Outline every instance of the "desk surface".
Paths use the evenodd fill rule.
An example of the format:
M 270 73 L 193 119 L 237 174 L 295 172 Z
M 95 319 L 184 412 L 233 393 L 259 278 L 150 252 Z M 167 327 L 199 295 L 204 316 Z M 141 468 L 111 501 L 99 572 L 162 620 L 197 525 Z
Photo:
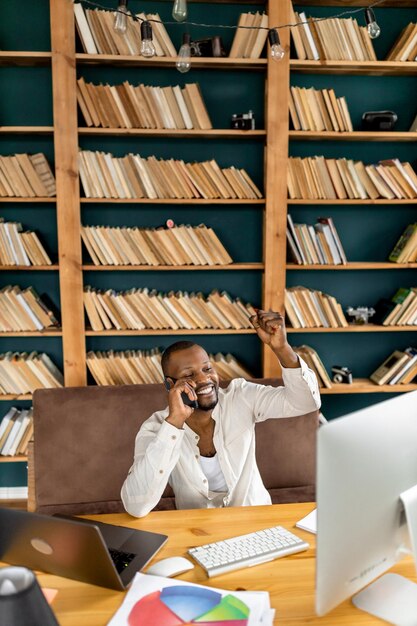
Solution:
M 325 617 L 319 618 L 314 613 L 315 536 L 296 528 L 295 533 L 308 541 L 311 547 L 308 551 L 251 568 L 247 568 L 209 579 L 199 566 L 177 578 L 205 585 L 233 590 L 269 590 L 272 607 L 277 609 L 274 624 L 281 626 L 304 626 L 309 625 L 332 626 L 380 626 L 385 623 L 356 609 L 350 601 L 346 601 Z M 290 504 L 282 505 L 202 510 L 155 512 L 142 519 L 135 519 L 126 514 L 91 516 L 92 519 L 167 534 L 170 539 L 157 555 L 155 561 L 171 556 L 186 556 L 187 548 L 280 524 L 294 531 L 294 523 L 313 509 L 314 504 Z M 123 601 L 124 593 L 110 590 L 50 575 L 38 573 L 40 585 L 60 590 L 51 605 L 61 626 L 104 626 Z M 411 559 L 406 559 L 393 568 L 394 571 L 415 580 L 415 569 Z

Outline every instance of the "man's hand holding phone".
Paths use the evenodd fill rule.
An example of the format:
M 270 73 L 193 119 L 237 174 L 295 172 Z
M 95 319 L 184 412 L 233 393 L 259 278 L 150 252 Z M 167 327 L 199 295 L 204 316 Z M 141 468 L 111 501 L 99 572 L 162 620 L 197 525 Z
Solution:
M 197 400 L 197 396 L 195 392 L 196 383 L 190 379 L 180 379 L 176 380 L 171 378 L 165 378 L 165 385 L 168 391 L 169 413 L 166 421 L 178 428 L 182 429 L 185 422 L 192 414 L 194 410 L 198 405 Z

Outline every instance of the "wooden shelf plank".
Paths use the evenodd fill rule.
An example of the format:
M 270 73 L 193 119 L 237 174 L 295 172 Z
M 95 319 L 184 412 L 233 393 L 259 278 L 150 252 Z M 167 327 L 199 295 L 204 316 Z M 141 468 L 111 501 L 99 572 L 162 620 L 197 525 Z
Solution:
M 287 264 L 287 270 L 387 270 L 417 269 L 417 263 L 405 263 L 401 264 L 389 262 L 350 262 L 346 265 L 334 265 L 330 264 L 326 265 L 321 265 L 317 264 L 313 265 L 303 265 Z
M 304 6 L 325 6 L 342 7 L 346 9 L 350 7 L 363 7 L 372 4 L 375 0 L 303 0 L 298 3 Z M 387 7 L 417 7 L 417 0 L 384 0 L 378 5 L 378 8 Z
M 148 129 L 134 128 L 130 129 L 122 128 L 88 128 L 80 127 L 78 130 L 79 135 L 96 136 L 116 135 L 125 136 L 149 136 L 151 137 L 158 136 L 179 138 L 196 137 L 209 139 L 218 137 L 225 138 L 262 138 L 266 136 L 266 131 L 262 129 L 258 130 L 250 130 L 218 129 L 204 130 L 198 129 L 186 130 L 173 129 L 175 130 L 165 129 Z
M 54 126 L 0 126 L 0 134 L 49 134 L 54 132 Z
M 82 64 L 121 65 L 159 67 L 175 67 L 176 57 L 153 57 L 148 59 L 138 56 L 96 54 L 76 53 L 76 62 Z M 221 69 L 239 69 L 252 70 L 266 69 L 267 63 L 267 58 L 254 59 L 216 58 L 192 57 L 192 68 Z
M 56 330 L 34 331 L 10 331 L 0 332 L 0 338 L 5 337 L 58 337 L 62 336 L 62 329 Z
M 52 56 L 51 52 L 17 51 L 10 51 L 0 50 L 0 65 L 9 66 L 27 66 L 46 65 L 50 65 Z
M 117 330 L 95 331 L 87 329 L 85 333 L 88 336 L 166 336 L 189 335 L 230 335 L 252 334 L 256 331 L 253 329 L 242 329 L 238 330 L 232 329 L 187 329 L 171 330 L 173 329 L 155 330 L 150 329 L 142 330 Z
M 388 75 L 393 75 L 401 76 L 417 74 L 417 62 L 379 61 L 366 61 L 362 62 L 354 61 L 338 61 L 324 60 L 318 61 L 308 60 L 290 59 L 290 67 L 293 72 L 305 73 L 324 74 Z
M 18 456 L 0 456 L 0 463 L 20 462 L 27 462 L 27 456 L 20 455 Z
M 86 264 L 81 267 L 85 271 L 207 271 L 224 270 L 228 271 L 235 270 L 263 270 L 265 266 L 263 263 L 234 263 L 236 264 L 222 265 L 214 265 L 194 266 L 188 265 L 184 266 L 170 266 L 166 265 L 154 266 L 135 265 L 125 266 L 113 266 L 107 265 L 97 266 L 90 264 Z
M 141 198 L 125 199 L 103 198 L 86 198 L 82 197 L 79 202 L 86 204 L 96 203 L 144 204 L 163 205 L 168 204 L 172 205 L 176 204 L 181 205 L 234 205 L 261 205 L 265 204 L 265 199 L 240 199 L 236 200 L 224 199 L 204 199 L 200 198 L 196 199 L 155 199 Z
M 320 388 L 320 392 L 322 395 L 371 393 L 390 393 L 407 392 L 417 390 L 417 384 L 397 385 L 382 385 L 380 386 L 373 383 L 368 379 L 354 379 L 353 384 L 350 385 L 346 384 L 334 384 L 332 388 Z
M 384 132 L 359 131 L 347 132 L 325 131 L 301 131 L 289 130 L 289 136 L 291 140 L 299 140 L 318 141 L 327 140 L 331 141 L 335 140 L 340 141 L 373 141 L 378 142 L 382 141 L 403 142 L 413 142 L 417 141 L 417 132 L 402 131 Z
M 365 325 L 350 325 L 349 327 L 331 328 L 316 327 L 314 328 L 301 328 L 299 329 L 287 327 L 287 333 L 337 333 L 384 332 L 414 332 L 417 330 L 417 326 L 385 326 L 379 325 L 367 324 Z
M 40 266 L 11 266 L 13 265 L 7 266 L 0 266 L 0 271 L 59 271 L 59 265 L 55 264 L 54 265 Z
M 360 205 L 395 205 L 399 204 L 412 205 L 417 204 L 417 199 L 395 199 L 391 200 L 389 199 L 381 198 L 379 199 L 350 199 L 346 200 L 336 199 L 288 199 L 288 205 Z
M 15 401 L 32 400 L 32 394 L 4 394 L 0 394 L 0 400 L 7 401 Z
M 32 198 L 24 197 L 0 197 L 0 202 L 5 203 L 56 203 L 56 197 L 36 197 Z

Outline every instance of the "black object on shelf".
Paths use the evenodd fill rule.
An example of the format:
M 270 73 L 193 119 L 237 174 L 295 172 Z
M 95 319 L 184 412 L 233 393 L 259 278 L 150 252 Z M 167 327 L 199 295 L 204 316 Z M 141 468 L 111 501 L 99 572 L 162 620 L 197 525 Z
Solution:
M 398 118 L 397 114 L 392 111 L 371 111 L 369 112 L 364 112 L 362 116 L 362 129 L 365 131 L 393 131 Z

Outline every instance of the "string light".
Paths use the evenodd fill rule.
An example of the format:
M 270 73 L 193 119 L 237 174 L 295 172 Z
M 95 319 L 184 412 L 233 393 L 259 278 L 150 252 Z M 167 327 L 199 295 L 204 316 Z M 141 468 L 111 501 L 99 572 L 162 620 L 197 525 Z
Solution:
M 152 27 L 149 21 L 143 20 L 140 25 L 141 35 L 141 45 L 140 52 L 143 57 L 149 58 L 154 56 L 156 52 L 152 39 Z
M 270 29 L 268 33 L 268 39 L 270 44 L 271 54 L 271 58 L 276 61 L 282 60 L 285 55 L 285 51 L 280 42 L 278 31 L 275 29 Z
M 367 26 L 367 30 L 370 37 L 372 40 L 380 36 L 381 30 L 379 26 L 376 21 L 375 14 L 372 8 L 365 8 L 365 18 Z
M 172 13 L 172 17 L 178 22 L 184 22 L 187 18 L 188 14 L 187 5 L 187 0 L 174 0 L 173 8 Z
M 114 30 L 119 33 L 122 34 L 126 33 L 127 27 L 127 23 L 128 13 L 127 4 L 128 0 L 119 0 L 119 4 L 115 15 L 114 26 Z
M 178 56 L 176 62 L 176 67 L 180 73 L 184 73 L 188 72 L 191 67 L 191 45 L 190 47 L 191 40 L 191 36 L 187 33 L 183 33 L 183 41 L 179 51 Z

